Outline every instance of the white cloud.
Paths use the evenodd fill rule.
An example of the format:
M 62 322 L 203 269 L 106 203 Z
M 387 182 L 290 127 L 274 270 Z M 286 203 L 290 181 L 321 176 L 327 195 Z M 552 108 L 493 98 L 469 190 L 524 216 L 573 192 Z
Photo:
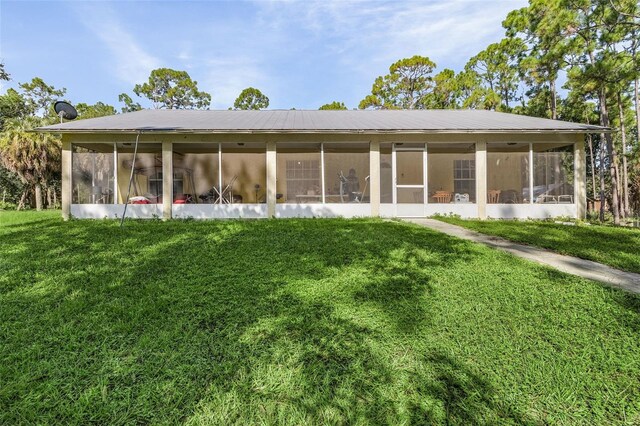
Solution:
M 491 43 L 500 39 L 504 33 L 501 22 L 509 11 L 526 4 L 526 0 L 488 1 L 455 0 L 442 2 L 426 1 L 388 2 L 339 1 L 289 2 L 261 2 L 261 22 L 268 23 L 271 29 L 285 31 L 296 21 L 295 27 L 305 30 L 313 37 L 325 39 L 324 48 L 341 57 L 342 62 L 353 66 L 356 70 L 360 68 L 370 69 L 374 66 L 389 65 L 395 60 L 416 54 L 425 55 L 440 61 L 440 67 L 449 66 L 449 62 L 458 62 L 467 59 Z
M 127 28 L 123 27 L 111 9 L 107 8 L 106 3 L 86 3 L 81 6 L 75 5 L 79 14 L 79 19 L 87 29 L 93 33 L 104 45 L 110 55 L 109 60 L 105 61 L 112 66 L 116 77 L 132 86 L 147 80 L 152 70 L 161 66 L 161 61 L 146 51 Z

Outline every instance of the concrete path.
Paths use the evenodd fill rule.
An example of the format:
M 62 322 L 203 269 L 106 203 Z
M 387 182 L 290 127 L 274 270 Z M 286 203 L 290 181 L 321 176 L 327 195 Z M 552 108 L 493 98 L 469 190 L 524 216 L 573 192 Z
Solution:
M 448 234 L 455 237 L 480 243 L 508 252 L 516 256 L 530 260 L 543 265 L 549 266 L 566 273 L 597 281 L 621 288 L 627 291 L 640 294 L 640 274 L 622 271 L 599 263 L 574 257 L 562 255 L 546 250 L 509 241 L 499 237 L 486 235 L 454 225 L 431 219 L 406 219 L 406 221 Z

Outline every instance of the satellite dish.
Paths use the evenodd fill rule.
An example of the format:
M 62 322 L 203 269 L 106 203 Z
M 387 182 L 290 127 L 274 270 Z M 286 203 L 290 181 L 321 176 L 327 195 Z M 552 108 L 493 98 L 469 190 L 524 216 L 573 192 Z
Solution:
M 64 101 L 57 101 L 54 105 L 54 109 L 56 113 L 60 118 L 62 124 L 63 118 L 68 120 L 72 120 L 76 118 L 78 114 L 75 108 L 70 104 Z

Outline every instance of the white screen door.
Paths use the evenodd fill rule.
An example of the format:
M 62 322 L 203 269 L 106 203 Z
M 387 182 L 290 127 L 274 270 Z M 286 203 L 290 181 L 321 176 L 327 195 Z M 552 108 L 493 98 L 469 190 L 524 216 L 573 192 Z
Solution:
M 426 164 L 426 151 L 424 147 L 415 147 L 405 148 L 395 143 L 392 154 L 392 162 L 394 181 L 393 202 L 396 206 L 397 217 L 421 217 L 425 215 L 425 210 L 424 206 L 425 202 Z

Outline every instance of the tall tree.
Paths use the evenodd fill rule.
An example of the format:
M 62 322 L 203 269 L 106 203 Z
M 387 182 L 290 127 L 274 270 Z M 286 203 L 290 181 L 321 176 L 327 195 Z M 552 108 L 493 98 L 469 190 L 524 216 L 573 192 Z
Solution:
M 450 69 L 445 69 L 433 77 L 433 87 L 431 91 L 425 95 L 421 101 L 421 107 L 428 109 L 454 109 L 458 108 L 458 99 L 460 96 L 459 82 L 454 71 Z
M 269 98 L 265 95 L 258 89 L 251 87 L 244 89 L 236 99 L 234 103 L 234 109 L 239 110 L 259 110 L 268 108 L 269 104 Z
M 512 101 L 517 100 L 517 90 L 520 82 L 519 75 L 519 63 L 526 50 L 526 46 L 522 40 L 518 38 L 506 38 L 498 43 L 490 44 L 487 48 L 470 59 L 465 68 L 468 71 L 476 73 L 484 84 L 488 91 L 496 93 L 501 99 L 501 104 L 505 110 L 510 110 Z
M 5 168 L 17 175 L 26 187 L 19 204 L 19 208 L 24 205 L 29 189 L 33 192 L 37 209 L 42 210 L 42 190 L 51 180 L 52 175 L 59 173 L 61 148 L 59 138 L 47 133 L 36 133 L 31 130 L 48 123 L 42 119 L 37 117 L 28 117 L 21 120 L 17 119 L 7 120 L 5 128 L 0 138 L 0 160 Z
M 333 102 L 325 104 L 319 107 L 319 110 L 346 110 L 348 109 L 343 102 L 333 101 Z
M 187 71 L 179 71 L 167 68 L 160 68 L 152 71 L 148 81 L 142 84 L 135 85 L 133 92 L 138 96 L 145 97 L 151 101 L 155 109 L 205 109 L 210 105 L 211 95 L 203 91 L 199 91 L 197 85 L 197 81 L 192 80 Z
M 53 86 L 46 83 L 40 77 L 34 77 L 29 83 L 20 83 L 19 86 L 23 91 L 23 95 L 32 114 L 43 116 L 45 116 L 53 114 L 53 103 L 58 99 L 66 94 L 66 88 L 57 89 Z
M 564 59 L 568 50 L 568 43 L 566 35 L 567 28 L 570 24 L 574 15 L 571 10 L 563 7 L 561 0 L 530 0 L 528 7 L 515 10 L 509 13 L 503 24 L 507 31 L 507 35 L 512 38 L 521 36 L 529 48 L 520 61 L 520 70 L 525 81 L 530 87 L 528 96 L 546 98 L 547 102 L 548 114 L 543 115 L 553 119 L 557 119 L 557 94 L 556 83 L 560 71 L 564 65 Z
M 568 33 L 571 37 L 572 58 L 570 58 L 571 66 L 568 71 L 568 86 L 581 86 L 585 92 L 592 93 L 598 104 L 601 125 L 607 127 L 611 125 L 610 105 L 615 99 L 619 82 L 626 79 L 629 74 L 630 60 L 617 49 L 626 41 L 629 27 L 620 22 L 627 18 L 612 7 L 609 0 L 578 0 L 570 4 L 574 16 Z M 605 142 L 609 165 L 609 175 L 611 187 L 611 207 L 615 224 L 620 224 L 620 196 L 619 185 L 620 179 L 618 150 L 615 145 L 615 140 L 608 131 L 600 135 Z M 601 210 L 601 220 L 604 216 L 604 210 Z
M 456 83 L 462 108 L 494 110 L 499 107 L 501 100 L 499 95 L 494 91 L 483 86 L 480 76 L 475 71 L 466 69 L 456 75 Z
M 412 109 L 423 108 L 424 98 L 433 88 L 433 78 L 431 74 L 437 65 L 427 57 L 417 55 L 410 58 L 402 59 L 392 64 L 389 69 L 389 74 L 377 77 L 373 83 L 371 94 L 366 96 L 359 104 L 360 109 L 372 108 L 377 109 Z

